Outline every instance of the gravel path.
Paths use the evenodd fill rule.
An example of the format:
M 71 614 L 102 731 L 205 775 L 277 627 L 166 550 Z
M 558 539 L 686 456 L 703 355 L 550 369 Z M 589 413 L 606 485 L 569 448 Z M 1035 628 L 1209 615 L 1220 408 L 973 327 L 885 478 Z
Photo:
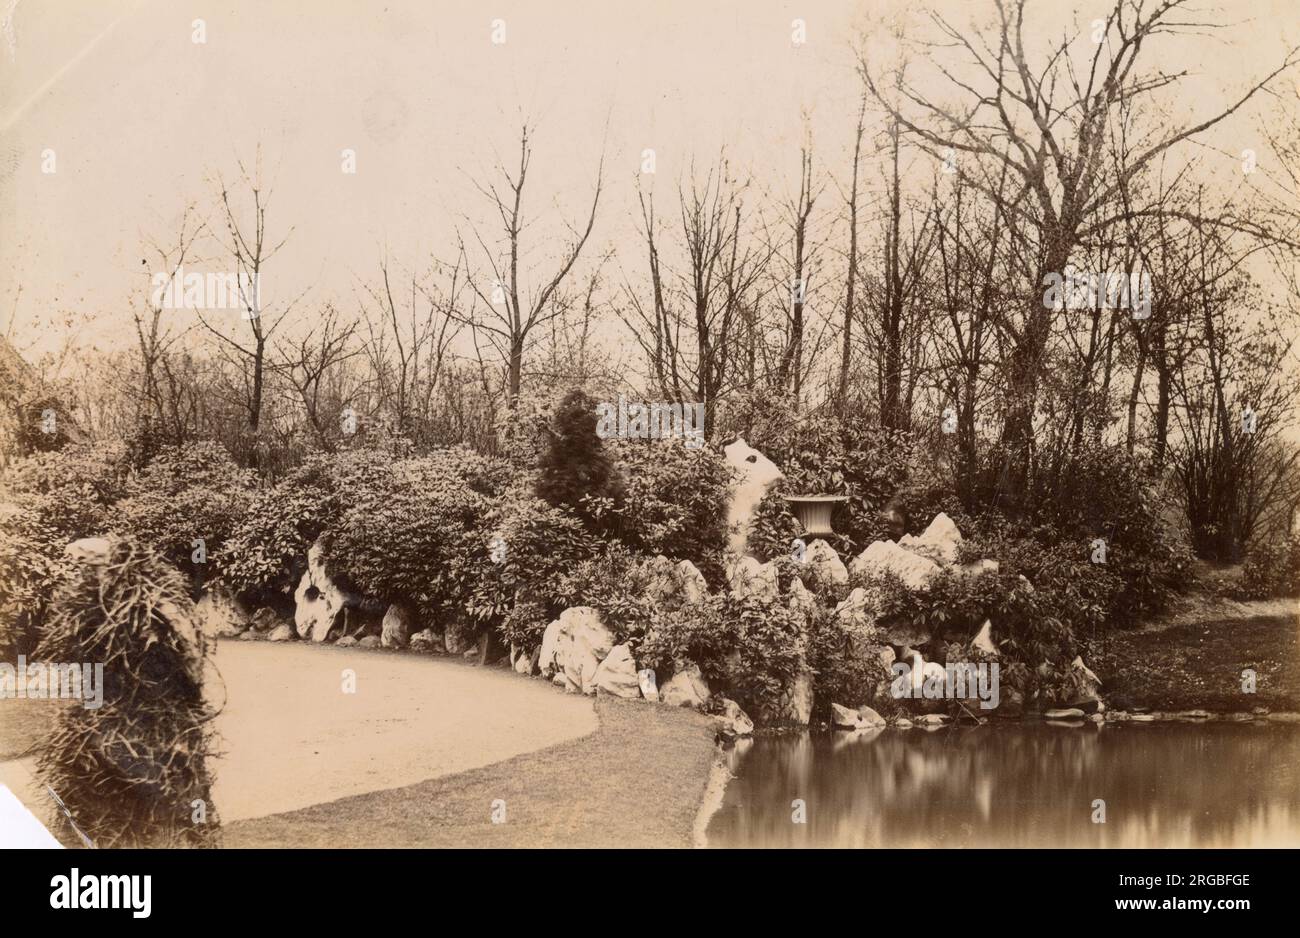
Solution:
M 227 702 L 217 721 L 221 757 L 213 762 L 215 781 L 213 797 L 223 822 L 281 813 L 357 794 L 401 787 L 480 767 L 595 732 L 598 725 L 591 700 L 562 693 L 539 679 L 527 679 L 502 669 L 479 668 L 454 659 L 351 648 L 285 643 L 222 641 L 212 662 L 220 676 L 209 675 L 206 689 L 216 705 Z M 356 693 L 343 693 L 344 669 L 355 671 Z

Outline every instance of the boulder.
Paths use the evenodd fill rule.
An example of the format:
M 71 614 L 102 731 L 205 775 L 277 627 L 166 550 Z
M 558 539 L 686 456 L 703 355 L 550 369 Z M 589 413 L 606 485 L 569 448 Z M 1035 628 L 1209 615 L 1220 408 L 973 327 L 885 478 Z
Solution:
M 991 620 L 986 619 L 977 634 L 972 640 L 971 645 L 972 649 L 987 654 L 996 656 L 998 652 L 992 638 L 991 631 L 992 627 Z
M 914 721 L 916 725 L 927 726 L 941 726 L 951 721 L 951 718 L 946 714 L 934 713 L 917 716 Z
M 476 643 L 473 625 L 463 618 L 454 618 L 447 622 L 444 630 L 443 641 L 444 648 L 448 654 L 457 655 L 462 655 Z
M 816 603 L 812 594 L 804 585 L 798 577 L 793 577 L 790 585 L 788 606 L 793 612 L 809 615 L 816 609 Z
M 833 547 L 822 539 L 814 539 L 806 548 L 804 563 L 812 569 L 818 586 L 848 584 L 849 576 L 847 568 Z
M 933 579 L 940 571 L 939 564 L 927 557 L 915 552 L 907 550 L 892 541 L 875 541 L 851 562 L 848 572 L 857 577 L 878 577 L 890 572 L 899 577 L 907 588 L 914 591 L 927 589 Z
M 738 599 L 752 598 L 763 602 L 774 603 L 779 600 L 779 581 L 777 567 L 772 561 L 764 564 L 752 557 L 747 556 L 739 559 L 732 567 L 729 577 L 732 597 Z
M 226 590 L 214 590 L 204 592 L 194 606 L 193 617 L 201 632 L 209 638 L 232 638 L 243 632 L 248 625 L 249 615 L 235 597 Z
M 1076 708 L 1057 708 L 1044 711 L 1043 716 L 1045 720 L 1058 720 L 1083 719 L 1086 715 L 1083 710 Z
M 258 633 L 253 630 L 249 629 L 240 634 L 238 637 L 241 640 L 249 641 L 258 639 L 260 637 Z
M 784 476 L 779 468 L 760 452 L 747 444 L 742 437 L 724 448 L 724 459 L 734 473 L 734 481 L 728 498 L 727 523 L 731 532 L 728 548 L 731 553 L 738 557 L 746 555 L 748 548 L 749 525 L 754 511 L 760 502 Z
M 857 708 L 857 715 L 861 725 L 868 727 L 886 726 L 886 721 L 879 713 L 869 706 L 864 705 Z
M 533 660 L 531 656 L 527 654 L 520 654 L 516 659 L 513 666 L 514 672 L 527 676 L 533 674 Z
M 771 720 L 777 723 L 807 726 L 811 718 L 814 700 L 814 688 L 813 673 L 805 663 L 798 673 L 783 689 L 771 716 Z
M 359 647 L 366 648 L 375 648 L 380 647 L 381 641 L 380 637 L 375 635 L 368 635 L 359 639 L 357 643 Z
M 700 709 L 708 703 L 711 693 L 698 667 L 694 665 L 679 670 L 660 690 L 660 701 L 667 705 Z
M 411 651 L 428 653 L 436 650 L 441 647 L 442 637 L 437 635 L 429 628 L 410 635 L 409 646 Z
M 998 572 L 1000 568 L 999 561 L 985 558 L 967 563 L 955 565 L 953 570 L 960 575 L 973 577 Z
M 857 586 L 846 599 L 837 605 L 834 611 L 834 618 L 845 626 L 870 627 L 875 624 L 874 616 L 870 607 L 869 595 L 865 589 Z
M 1077 656 L 1070 665 L 1068 676 L 1069 682 L 1068 693 L 1064 702 L 1067 707 L 1078 708 L 1090 713 L 1097 708 L 1101 700 L 1100 694 L 1102 683 L 1095 673 L 1090 670 L 1084 663 L 1081 656 Z
M 920 536 L 905 535 L 898 542 L 898 547 L 918 553 L 942 564 L 954 564 L 957 558 L 962 537 L 956 525 L 946 513 L 939 513 Z
M 250 620 L 250 627 L 259 632 L 268 632 L 280 624 L 280 618 L 271 608 L 264 606 L 256 610 Z
M 648 701 L 659 701 L 659 692 L 656 682 L 656 673 L 651 669 L 642 669 L 638 671 L 638 681 L 643 698 Z
M 319 538 L 309 550 L 307 569 L 302 576 L 295 594 L 295 626 L 299 637 L 317 642 L 324 642 L 338 621 L 346 604 L 346 595 L 326 573 L 324 563 L 324 550 L 322 542 Z
M 737 703 L 727 698 L 720 698 L 721 711 L 715 718 L 719 728 L 719 732 L 728 737 L 743 737 L 751 735 L 754 729 L 753 723 Z
M 563 612 L 558 619 L 549 624 L 544 633 L 539 662 L 543 675 L 564 674 L 569 681 L 588 695 L 595 693 L 595 675 L 600 663 L 611 651 L 614 645 L 614 636 L 602 623 L 598 612 L 590 607 L 571 607 Z
M 413 617 L 406 608 L 397 604 L 390 604 L 385 612 L 382 620 L 381 645 L 386 648 L 402 648 L 408 645 Z
M 858 729 L 862 726 L 857 711 L 832 702 L 831 707 L 831 724 L 838 729 Z
M 708 596 L 708 588 L 707 583 L 703 575 L 695 565 L 689 560 L 682 560 L 676 566 L 677 579 L 680 584 L 682 601 L 689 603 L 700 603 Z
M 268 641 L 274 642 L 291 641 L 294 637 L 294 630 L 286 623 L 274 628 L 267 636 Z
M 607 693 L 621 698 L 634 699 L 642 696 L 635 662 L 627 644 L 621 644 L 614 647 L 594 671 L 593 682 L 598 693 Z

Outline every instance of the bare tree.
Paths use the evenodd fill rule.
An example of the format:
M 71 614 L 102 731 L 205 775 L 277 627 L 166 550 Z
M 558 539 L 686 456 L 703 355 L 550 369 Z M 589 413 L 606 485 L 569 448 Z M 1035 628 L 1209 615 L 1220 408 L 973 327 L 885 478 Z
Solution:
M 505 190 L 492 183 L 476 184 L 490 202 L 500 221 L 505 247 L 493 247 L 476 229 L 472 232 L 491 274 L 491 287 L 480 277 L 470 277 L 469 284 L 483 304 L 484 313 L 462 319 L 477 332 L 482 332 L 506 364 L 507 407 L 514 409 L 521 387 L 524 359 L 536 329 L 562 314 L 564 306 L 551 302 L 577 262 L 593 229 L 603 185 L 603 155 L 599 166 L 593 195 L 585 223 L 567 226 L 571 236 L 560 252 L 557 268 L 550 276 L 543 275 L 531 291 L 521 285 L 521 264 L 526 253 L 525 234 L 529 224 L 524 214 L 523 201 L 532 155 L 529 124 L 525 123 L 520 133 L 519 161 L 514 175 L 502 165 L 498 168 L 505 181 Z M 466 253 L 462 239 L 461 252 Z

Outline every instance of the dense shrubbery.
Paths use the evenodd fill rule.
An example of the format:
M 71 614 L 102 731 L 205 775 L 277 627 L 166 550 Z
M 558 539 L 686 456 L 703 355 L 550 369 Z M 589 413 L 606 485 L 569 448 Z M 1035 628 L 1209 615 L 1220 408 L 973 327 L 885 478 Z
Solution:
M 112 506 L 124 495 L 127 471 L 123 446 L 70 446 L 58 451 L 37 453 L 8 467 L 0 497 L 6 506 L 0 512 L 0 646 L 13 646 L 20 651 L 29 651 L 38 636 L 51 597 L 69 567 L 63 556 L 67 544 L 79 538 L 104 533 L 109 525 Z
M 764 604 L 752 599 L 738 600 L 723 594 L 708 597 L 703 603 L 656 611 L 651 625 L 638 647 L 638 658 L 645 666 L 655 668 L 662 678 L 688 661 L 698 666 L 712 690 L 732 698 L 751 714 L 771 713 L 786 685 L 797 673 L 803 661 L 802 617 L 783 607 Z
M 1287 538 L 1264 541 L 1252 546 L 1244 562 L 1239 590 L 1243 599 L 1261 599 L 1300 596 L 1300 534 L 1293 534 Z
M 125 497 L 115 504 L 109 529 L 153 548 L 197 584 L 219 572 L 224 545 L 243 521 L 257 478 L 251 470 L 241 469 L 218 444 L 197 443 L 182 447 L 170 447 L 160 450 L 149 465 L 128 479 Z M 200 562 L 194 562 L 195 542 L 201 540 L 204 557 Z
M 619 537 L 631 548 L 651 555 L 662 554 L 674 560 L 691 560 L 711 584 L 721 584 L 723 555 L 727 539 L 726 510 L 730 470 L 717 451 L 709 446 L 690 448 L 679 438 L 662 440 L 628 440 L 612 448 L 623 483 L 623 498 L 616 527 Z

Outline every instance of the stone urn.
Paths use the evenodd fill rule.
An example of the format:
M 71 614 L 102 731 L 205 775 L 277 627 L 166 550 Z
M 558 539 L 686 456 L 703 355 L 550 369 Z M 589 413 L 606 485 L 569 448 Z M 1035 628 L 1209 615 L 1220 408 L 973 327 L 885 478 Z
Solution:
M 826 495 L 800 495 L 796 496 L 783 496 L 791 511 L 800 522 L 806 535 L 816 537 L 824 537 L 834 534 L 831 523 L 833 509 L 836 504 L 848 501 L 848 496 Z

